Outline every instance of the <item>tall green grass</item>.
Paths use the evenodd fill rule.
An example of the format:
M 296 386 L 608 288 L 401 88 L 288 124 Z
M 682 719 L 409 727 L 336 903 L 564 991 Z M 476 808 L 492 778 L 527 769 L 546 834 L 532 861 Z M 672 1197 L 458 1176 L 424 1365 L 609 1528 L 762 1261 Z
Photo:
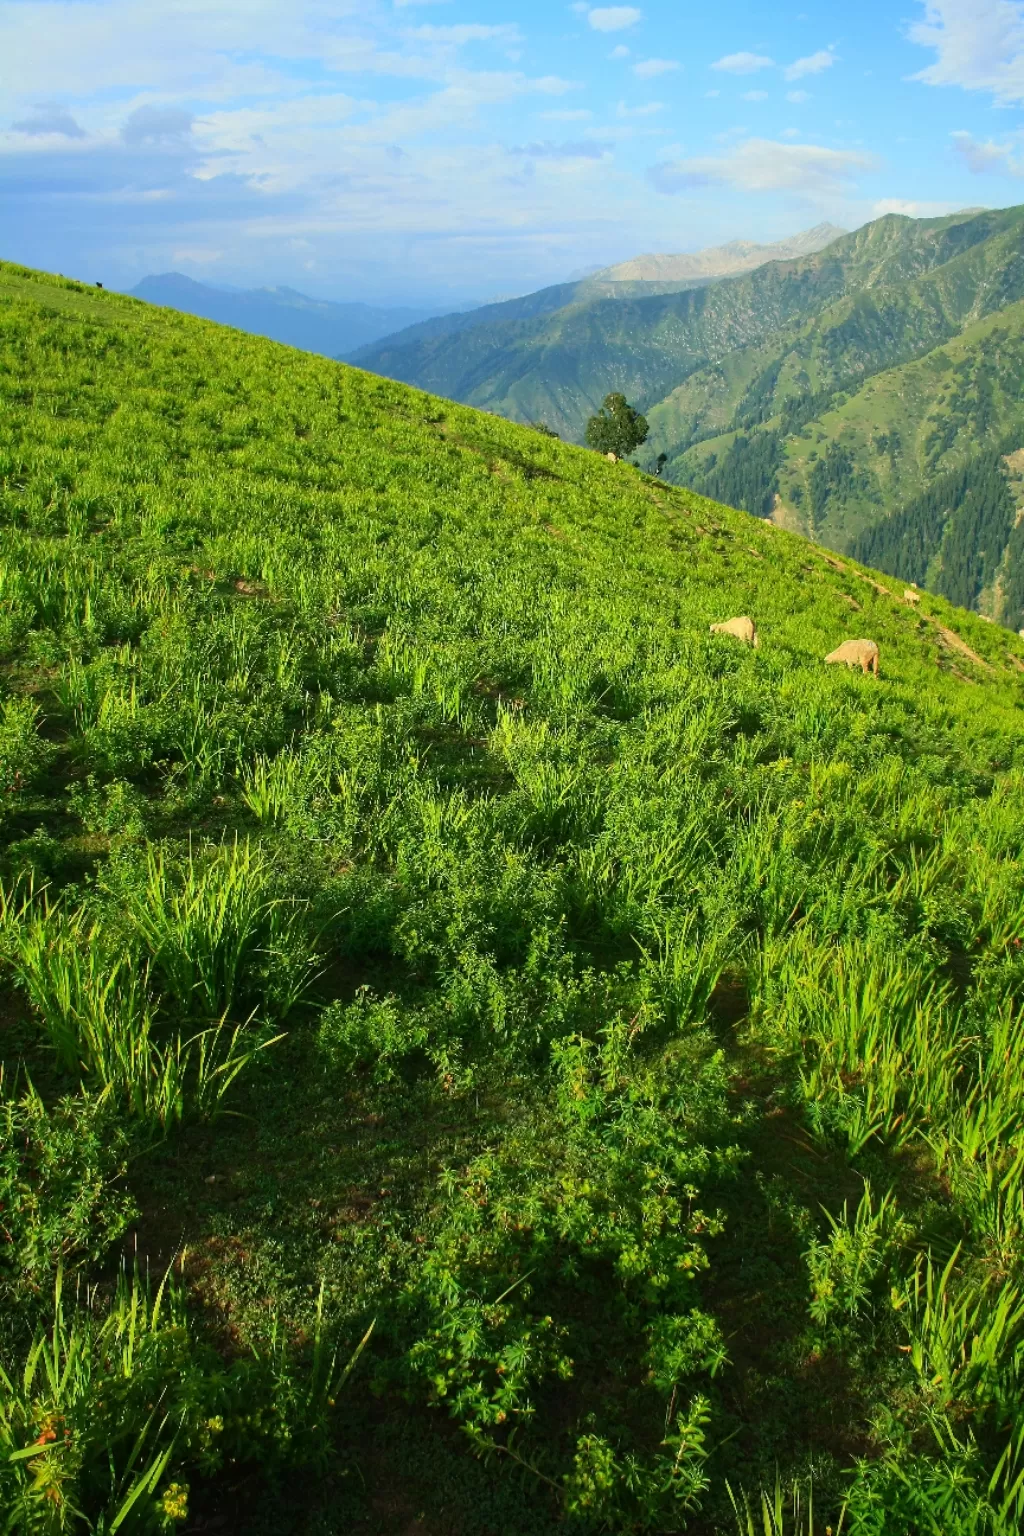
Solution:
M 191 907 L 192 927 L 176 928 L 164 907 L 157 906 L 158 920 L 145 936 L 150 943 L 176 944 L 171 965 L 160 965 L 161 951 L 154 945 L 145 958 L 136 950 L 118 948 L 118 935 L 82 907 L 69 912 L 44 889 L 39 895 L 30 887 L 26 891 L 0 892 L 0 923 L 11 968 L 46 1033 L 60 1067 L 84 1080 L 137 1119 L 163 1127 L 179 1122 L 189 1113 L 208 1119 L 217 1113 L 234 1080 L 258 1055 L 283 1037 L 257 1029 L 252 1018 L 232 1025 L 226 1012 L 204 1028 L 189 1030 L 171 1022 L 182 1000 L 186 1019 L 194 1015 L 195 974 L 225 984 L 222 950 L 227 948 L 228 976 L 252 936 L 252 909 L 245 909 L 251 925 L 241 936 L 230 928 L 230 895 L 220 904 L 221 928 L 201 930 L 207 954 L 195 953 L 182 965 L 186 943 L 200 931 Z M 190 987 L 183 996 L 176 986 L 183 970 Z M 201 992 L 201 1006 L 222 997 Z M 144 916 L 151 917 L 154 907 L 140 904 Z M 159 883 L 154 887 L 157 901 L 166 893 Z
M 914 609 L 782 532 L 541 436 L 332 364 L 6 267 L 0 274 L 0 1035 L 6 1098 L 0 1101 L 0 1358 L 11 1383 L 59 1356 L 84 1361 L 131 1289 L 68 1310 L 57 1345 L 47 1297 L 59 1262 L 87 1288 L 108 1275 L 133 1220 L 144 1252 L 165 1222 L 197 1234 L 203 1301 L 261 1368 L 247 1380 L 286 1461 L 301 1452 L 275 1385 L 316 1326 L 319 1278 L 356 1335 L 380 1312 L 374 1380 L 386 1424 L 399 1401 L 458 1486 L 465 1470 L 430 1414 L 445 1412 L 515 1485 L 531 1536 L 552 1512 L 566 1530 L 743 1531 L 863 1530 L 1009 1533 L 1021 1520 L 1021 1300 L 1024 1281 L 1024 902 L 1021 649 L 1015 638 L 929 597 Z M 173 1435 L 134 1400 L 113 1472 L 90 1462 L 90 1520 L 112 1522 Z M 881 679 L 834 672 L 821 658 L 850 634 L 872 635 L 884 653 Z M 708 635 L 709 623 L 748 611 L 763 638 L 757 653 Z M 202 1352 L 194 1391 L 214 1391 L 231 1361 Z M 335 1471 L 369 1445 L 360 1446 L 316 1444 Z M 130 1513 L 159 1501 L 173 1473 L 174 1457 Z M 429 1503 L 406 1456 L 410 1507 Z M 813 1473 L 815 1509 L 789 1501 Z M 942 630 L 957 633 L 981 661 L 948 649 Z

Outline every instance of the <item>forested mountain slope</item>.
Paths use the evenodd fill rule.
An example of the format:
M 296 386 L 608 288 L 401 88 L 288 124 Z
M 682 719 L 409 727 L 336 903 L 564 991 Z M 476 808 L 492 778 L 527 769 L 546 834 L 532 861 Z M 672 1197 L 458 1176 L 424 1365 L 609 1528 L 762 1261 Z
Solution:
M 790 1536 L 840 1527 L 874 1536 L 1015 1536 L 1024 1520 L 1024 1078 L 1023 643 L 931 593 L 905 603 L 901 585 L 775 527 L 546 436 L 372 375 L 138 302 L 4 264 L 0 278 L 0 1503 L 8 1532 L 222 1530 L 264 1536 L 417 1530 L 429 1536 L 591 1536 L 595 1531 L 736 1536 L 736 1508 L 778 1488 Z M 823 663 L 834 646 L 864 636 L 881 647 L 880 677 Z M 745 613 L 757 621 L 759 649 L 709 632 L 709 624 Z
M 651 414 L 655 438 L 674 457 L 692 443 L 712 438 L 722 432 L 776 422 L 785 437 L 827 410 L 839 394 L 858 390 L 867 379 L 922 356 L 987 317 L 1024 298 L 1024 210 L 1010 210 L 1014 217 L 990 233 L 989 215 L 971 223 L 976 239 L 964 250 L 945 251 L 932 270 L 906 277 L 900 269 L 868 275 L 862 285 L 807 318 L 801 317 L 756 345 L 737 349 L 691 377 Z
M 821 387 L 827 388 L 834 374 L 859 380 L 867 373 L 914 356 L 954 332 L 977 307 L 980 282 L 989 296 L 980 314 L 1024 294 L 1020 247 L 1022 209 L 915 221 L 892 215 L 836 240 L 819 253 L 796 261 L 771 263 L 747 275 L 684 292 L 629 299 L 568 300 L 560 290 L 552 313 L 519 314 L 508 320 L 481 314 L 493 323 L 465 326 L 456 334 L 421 333 L 416 339 L 396 338 L 358 355 L 362 366 L 519 420 L 540 419 L 571 439 L 581 442 L 585 423 L 608 391 L 620 391 L 643 410 L 654 406 L 701 369 L 713 370 L 664 422 L 662 447 L 674 457 L 697 436 L 723 431 L 732 409 L 750 392 L 772 397 L 765 375 L 802 343 L 800 329 L 845 300 L 849 310 L 832 314 Z M 725 414 L 706 426 L 700 418 L 708 385 L 719 372 L 724 373 Z M 922 288 L 905 307 L 888 292 L 958 262 L 949 279 Z M 804 385 L 794 364 L 781 391 L 815 389 L 815 379 Z M 765 347 L 763 359 L 750 350 Z
M 1024 303 L 1024 253 L 1018 224 L 1012 223 L 934 271 L 911 281 L 858 293 L 758 348 L 743 349 L 691 378 L 650 413 L 652 434 L 644 453 L 669 453 L 668 475 L 805 532 L 837 549 L 861 552 L 883 567 L 933 490 L 949 503 L 938 522 L 930 516 L 926 561 L 892 567 L 1016 627 L 1024 618 L 1018 595 L 1017 546 L 1011 539 L 1019 499 L 1004 464 L 997 522 L 974 526 L 974 469 L 984 479 L 988 460 L 1001 461 L 1024 445 Z M 955 512 L 959 521 L 946 539 L 946 514 Z

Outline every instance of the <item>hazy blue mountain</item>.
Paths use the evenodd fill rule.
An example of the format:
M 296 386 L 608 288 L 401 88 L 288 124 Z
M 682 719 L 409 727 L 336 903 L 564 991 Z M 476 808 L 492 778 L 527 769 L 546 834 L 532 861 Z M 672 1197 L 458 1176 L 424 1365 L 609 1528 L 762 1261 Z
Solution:
M 131 291 L 133 296 L 151 303 L 185 312 L 305 350 L 333 357 L 367 345 L 380 338 L 427 318 L 433 311 L 423 309 L 378 307 L 359 302 L 338 303 L 314 299 L 286 287 L 245 290 L 235 290 L 205 285 L 179 273 L 147 276 Z

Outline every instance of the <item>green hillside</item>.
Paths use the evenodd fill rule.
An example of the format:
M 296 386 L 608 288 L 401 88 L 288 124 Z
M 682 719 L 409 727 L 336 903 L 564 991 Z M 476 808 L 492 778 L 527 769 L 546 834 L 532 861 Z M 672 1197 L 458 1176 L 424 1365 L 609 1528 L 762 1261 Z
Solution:
M 669 476 L 810 535 L 839 551 L 847 550 L 1018 628 L 1023 621 L 1016 547 L 1010 540 L 1018 501 L 1012 471 L 1003 465 L 998 549 L 990 544 L 998 529 L 971 514 L 990 461 L 1012 455 L 1024 442 L 1024 409 L 1019 388 L 1024 371 L 1024 305 L 1016 297 L 1021 260 L 1018 232 L 1012 227 L 914 281 L 856 294 L 756 349 L 741 350 L 690 379 L 650 413 L 652 433 L 645 453 L 667 452 Z M 905 544 L 901 530 L 928 552 L 923 561 L 889 554 Z M 934 490 L 944 502 L 938 523 L 926 511 Z M 917 353 L 913 361 L 888 366 L 907 351 Z M 986 575 L 972 566 L 980 554 Z
M 0 273 L 0 1502 L 8 1533 L 226 1531 L 254 1536 L 741 1532 L 773 1528 L 759 1501 L 780 1499 L 779 1532 L 1013 1536 L 1024 1518 L 1024 856 L 1024 643 L 934 595 L 904 603 L 901 586 L 773 526 L 493 416 L 186 316 L 5 265 Z M 880 677 L 823 665 L 826 652 L 857 636 L 879 643 Z M 707 630 L 739 613 L 757 620 L 758 650 Z M 772 281 L 842 286 L 842 270 L 815 267 Z M 968 233 L 936 224 L 907 264 Z M 886 271 L 886 229 L 866 236 L 861 261 Z M 712 324 L 714 288 L 689 301 Z
M 747 430 L 772 421 L 785 438 L 817 419 L 842 396 L 861 389 L 867 379 L 922 356 L 1023 297 L 1024 267 L 1021 248 L 1024 209 L 1010 209 L 1003 213 L 978 215 L 937 231 L 931 226 L 949 221 L 916 221 L 890 216 L 829 248 L 840 253 L 863 236 L 869 250 L 883 234 L 896 248 L 870 272 L 863 262 L 851 269 L 844 293 L 819 308 L 811 304 L 787 326 L 781 326 L 767 337 L 716 359 L 712 365 L 693 375 L 651 413 L 655 436 L 673 458 L 691 445 L 729 430 Z M 908 260 L 915 246 L 930 234 L 933 259 L 926 270 Z
M 641 459 L 649 467 L 664 454 L 667 477 L 907 576 L 914 563 L 893 565 L 885 553 L 918 518 L 914 508 L 935 482 L 1007 442 L 1010 453 L 1024 444 L 1020 380 L 1024 371 L 1024 208 L 930 220 L 888 216 L 798 262 L 778 262 L 694 293 L 615 299 L 568 287 L 460 319 L 461 333 L 411 331 L 360 354 L 368 367 L 517 419 L 546 421 L 576 441 L 607 390 L 619 390 L 646 411 L 652 432 Z M 929 536 L 928 585 L 1016 628 L 1023 622 L 1011 514 L 1000 546 L 973 569 L 980 541 L 994 532 L 970 525 L 970 506 L 949 508 Z M 946 538 L 942 528 L 955 512 L 960 532 Z M 900 523 L 878 527 L 898 511 Z
M 369 369 L 521 421 L 543 420 L 573 441 L 582 441 L 586 421 L 609 391 L 619 391 L 646 411 L 697 374 L 694 399 L 687 395 L 657 416 L 663 428 L 659 445 L 674 458 L 696 437 L 723 430 L 739 406 L 748 415 L 753 405 L 838 387 L 916 355 L 959 331 L 966 318 L 1024 297 L 1024 264 L 1019 256 L 1024 209 L 923 221 L 889 215 L 801 260 L 771 263 L 749 274 L 693 290 L 656 297 L 590 299 L 553 289 L 555 312 L 528 313 L 524 299 L 512 320 L 480 311 L 456 334 L 437 334 L 428 327 L 359 352 L 358 362 Z M 803 330 L 821 314 L 824 340 L 807 342 Z M 779 381 L 772 373 L 789 357 L 789 370 Z M 809 346 L 813 357 L 806 369 L 798 360 Z M 724 400 L 715 405 L 719 373 Z M 763 357 L 746 354 L 766 346 Z M 911 284 L 909 298 L 898 291 Z

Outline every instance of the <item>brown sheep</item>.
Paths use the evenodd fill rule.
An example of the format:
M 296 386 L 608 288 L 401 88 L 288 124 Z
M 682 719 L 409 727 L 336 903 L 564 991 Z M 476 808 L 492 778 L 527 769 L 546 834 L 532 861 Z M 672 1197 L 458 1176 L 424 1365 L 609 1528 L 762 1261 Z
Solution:
M 710 633 L 729 635 L 757 649 L 760 643 L 755 624 L 748 616 L 739 616 L 724 622 L 710 624 Z
M 828 664 L 842 663 L 852 668 L 859 665 L 865 675 L 871 670 L 877 677 L 879 670 L 879 647 L 873 640 L 857 639 L 845 642 L 823 659 Z

